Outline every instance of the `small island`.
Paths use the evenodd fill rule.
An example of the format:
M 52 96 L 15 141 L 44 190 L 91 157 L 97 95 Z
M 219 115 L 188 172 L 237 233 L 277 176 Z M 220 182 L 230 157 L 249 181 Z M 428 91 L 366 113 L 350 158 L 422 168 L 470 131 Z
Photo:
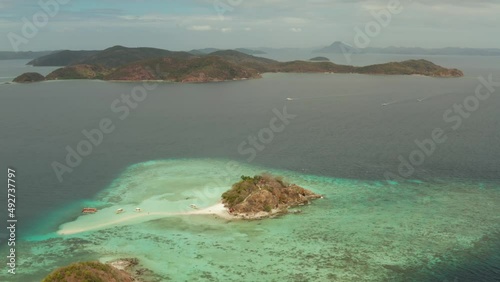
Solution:
M 324 57 L 318 56 L 320 57 L 315 57 L 310 59 L 309 61 L 316 62 L 327 62 L 331 61 L 326 57 Z
M 267 174 L 252 177 L 246 176 L 241 176 L 241 181 L 232 185 L 231 189 L 222 194 L 222 202 L 232 216 L 244 219 L 259 219 L 271 217 L 288 213 L 288 209 L 294 207 L 308 204 L 315 199 L 322 198 L 322 196 L 314 193 L 311 191 L 294 184 L 290 184 L 285 182 L 282 177 L 277 177 Z
M 42 75 L 38 73 L 34 72 L 30 72 L 22 74 L 14 79 L 13 82 L 20 83 L 27 83 L 44 81 L 45 79 L 46 78 Z

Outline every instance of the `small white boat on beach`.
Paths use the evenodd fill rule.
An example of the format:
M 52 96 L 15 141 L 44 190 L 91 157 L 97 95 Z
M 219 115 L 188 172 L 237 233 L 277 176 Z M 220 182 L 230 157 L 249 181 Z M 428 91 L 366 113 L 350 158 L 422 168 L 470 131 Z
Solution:
M 124 209 L 122 208 L 118 209 L 117 208 L 116 214 L 118 214 L 124 212 Z
M 82 211 L 82 213 L 87 214 L 92 214 L 97 212 L 97 208 L 83 208 Z

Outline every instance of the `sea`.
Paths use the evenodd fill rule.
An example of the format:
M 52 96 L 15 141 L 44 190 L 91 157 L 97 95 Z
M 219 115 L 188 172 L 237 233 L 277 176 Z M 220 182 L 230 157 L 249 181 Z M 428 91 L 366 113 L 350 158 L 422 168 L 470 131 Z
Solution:
M 0 182 L 4 183 L 1 194 L 0 252 L 4 262 L 0 274 L 0 281 L 40 281 L 55 269 L 75 262 L 96 260 L 107 262 L 122 258 L 137 258 L 155 281 L 500 281 L 500 57 L 466 56 L 415 56 L 355 54 L 350 58 L 337 54 L 327 56 L 336 63 L 364 65 L 411 59 L 426 59 L 442 66 L 464 70 L 462 78 L 433 78 L 421 76 L 392 76 L 345 74 L 264 74 L 263 79 L 197 84 L 150 82 L 107 82 L 96 80 L 75 80 L 20 84 L 10 83 L 14 77 L 29 70 L 47 75 L 56 68 L 26 66 L 27 60 L 0 61 Z M 272 219 L 252 221 L 229 221 L 209 215 L 187 216 L 143 217 L 128 221 L 119 220 L 139 207 L 146 213 L 154 207 L 173 212 L 189 212 L 191 203 L 203 208 L 216 204 L 224 192 L 243 175 L 254 175 L 269 172 L 323 195 L 322 199 L 300 208 L 302 212 Z M 7 272 L 10 253 L 7 194 L 7 172 L 9 168 L 15 171 L 16 188 L 15 275 Z M 307 59 L 316 55 L 308 53 L 281 52 L 264 56 L 280 60 Z M 112 210 L 124 208 L 124 214 L 99 213 L 81 216 L 84 207 Z M 81 231 L 66 235 L 69 226 Z M 116 225 L 96 224 L 110 220 Z

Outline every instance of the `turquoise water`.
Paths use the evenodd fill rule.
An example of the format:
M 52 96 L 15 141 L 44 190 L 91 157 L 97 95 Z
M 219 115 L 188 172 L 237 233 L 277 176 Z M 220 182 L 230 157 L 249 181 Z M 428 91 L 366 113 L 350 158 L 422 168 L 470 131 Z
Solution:
M 112 83 L 96 81 L 68 81 L 28 84 L 0 84 L 0 152 L 6 164 L 19 170 L 18 207 L 18 274 L 14 277 L 0 273 L 0 281 L 38 281 L 55 268 L 77 261 L 100 259 L 104 261 L 126 256 L 137 257 L 163 280 L 224 281 L 228 279 L 248 281 L 426 281 L 495 281 L 500 275 L 500 249 L 498 199 L 500 162 L 499 95 L 493 95 L 455 131 L 442 115 L 455 104 L 462 103 L 474 92 L 478 84 L 477 76 L 493 76 L 493 81 L 500 81 L 500 57 L 431 56 L 430 61 L 464 70 L 466 77 L 456 79 L 435 79 L 426 77 L 304 74 L 266 74 L 263 79 L 226 83 L 194 84 L 161 84 L 123 121 L 109 106 L 123 94 L 128 94 L 141 83 Z M 171 214 L 190 210 L 190 204 L 206 207 L 216 203 L 219 195 L 243 174 L 259 173 L 265 171 L 284 175 L 291 181 L 327 196 L 304 209 L 302 214 L 255 222 L 228 222 L 208 216 L 175 216 Z M 117 127 L 73 172 L 65 174 L 63 182 L 59 182 L 51 166 L 54 161 L 65 162 L 66 146 L 74 147 L 83 139 L 82 130 L 94 129 L 102 118 L 110 118 Z M 416 147 L 415 140 L 427 139 L 437 126 L 445 131 L 449 139 L 418 167 L 408 182 L 383 182 L 385 172 L 398 172 L 399 156 L 407 158 Z M 275 110 L 284 111 L 296 116 L 250 164 L 238 149 L 240 144 L 270 125 Z M 0 63 L 0 77 L 14 77 L 24 71 L 24 62 Z M 133 215 L 136 207 L 149 211 L 165 211 L 169 215 L 142 216 L 126 221 L 117 221 Z M 353 63 L 365 64 L 409 59 L 389 56 L 365 56 L 366 61 Z M 81 207 L 99 206 L 100 213 L 79 218 Z M 61 236 L 60 232 L 73 229 L 88 230 L 77 234 Z M 7 254 L 6 244 L 0 243 L 0 254 Z M 120 215 L 113 213 L 119 207 L 127 211 Z M 0 202 L 5 203 L 6 194 L 0 192 Z M 8 234 L 0 229 L 0 241 Z
M 138 257 L 143 266 L 152 270 L 160 281 L 439 281 L 454 281 L 454 271 L 473 257 L 488 260 L 499 239 L 500 217 L 500 186 L 485 182 L 437 180 L 432 182 L 416 181 L 389 184 L 381 181 L 362 181 L 315 176 L 216 159 L 173 159 L 146 162 L 130 166 L 103 191 L 90 200 L 102 208 L 153 203 L 157 205 L 163 203 L 168 211 L 187 211 L 191 202 L 203 207 L 217 203 L 220 194 L 243 174 L 250 175 L 267 172 L 283 176 L 289 181 L 325 195 L 324 199 L 316 200 L 312 205 L 304 207 L 301 214 L 259 221 L 229 221 L 208 215 L 169 216 L 103 228 L 70 235 L 58 235 L 56 231 L 31 237 L 23 243 L 18 251 L 23 256 L 18 269 L 22 270 L 16 281 L 37 281 L 56 267 L 83 260 L 97 260 L 106 261 L 126 257 Z M 98 213 L 71 220 L 70 225 L 85 227 L 89 218 L 99 222 L 107 219 Z M 86 205 L 90 202 L 72 203 L 73 207 Z M 140 206 L 145 212 L 158 207 Z

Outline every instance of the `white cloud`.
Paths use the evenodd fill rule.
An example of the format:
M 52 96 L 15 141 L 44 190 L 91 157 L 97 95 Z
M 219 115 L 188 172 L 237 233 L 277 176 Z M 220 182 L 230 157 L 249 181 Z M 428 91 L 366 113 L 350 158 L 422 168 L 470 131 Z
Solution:
M 99 5 L 81 4 L 76 0 L 63 7 L 57 17 L 51 18 L 48 26 L 27 48 L 39 49 L 80 48 L 105 48 L 119 43 L 133 45 L 139 42 L 144 45 L 156 46 L 171 49 L 190 49 L 216 45 L 220 48 L 250 46 L 258 42 L 263 46 L 278 47 L 327 45 L 336 40 L 343 40 L 351 43 L 355 33 L 354 27 L 363 28 L 369 22 L 374 20 L 373 12 L 378 12 L 386 8 L 390 0 L 222 0 L 220 2 L 231 4 L 231 9 L 225 12 L 223 21 L 213 5 L 215 0 L 182 0 L 171 6 L 179 10 L 171 9 L 166 3 L 171 1 L 115 0 L 102 1 L 96 0 L 89 0 L 85 3 L 100 3 Z M 492 34 L 498 31 L 498 16 L 500 12 L 500 0 L 398 0 L 405 9 L 401 13 L 392 16 L 392 22 L 373 43 L 373 46 L 386 46 L 390 45 L 432 47 L 458 46 L 463 47 L 500 47 L 500 39 Z M 0 9 L 2 13 L 0 20 L 0 36 L 6 37 L 9 32 L 20 33 L 23 23 L 20 19 L 25 16 L 30 17 L 34 11 L 39 10 L 38 0 L 0 0 Z M 94 40 L 94 29 L 110 34 L 106 41 Z M 61 32 L 65 32 L 65 36 L 73 36 L 73 42 L 61 44 L 57 39 Z M 166 43 L 159 34 L 175 37 L 177 40 Z M 0 40 L 0 49 L 10 49 L 11 47 L 6 40 Z M 144 2 L 143 8 L 136 11 L 131 3 Z M 203 40 L 192 36 L 196 30 L 198 36 L 206 36 Z M 158 7 L 152 2 L 163 2 Z
M 188 27 L 188 30 L 197 31 L 208 31 L 212 30 L 212 27 L 209 25 L 196 25 Z

